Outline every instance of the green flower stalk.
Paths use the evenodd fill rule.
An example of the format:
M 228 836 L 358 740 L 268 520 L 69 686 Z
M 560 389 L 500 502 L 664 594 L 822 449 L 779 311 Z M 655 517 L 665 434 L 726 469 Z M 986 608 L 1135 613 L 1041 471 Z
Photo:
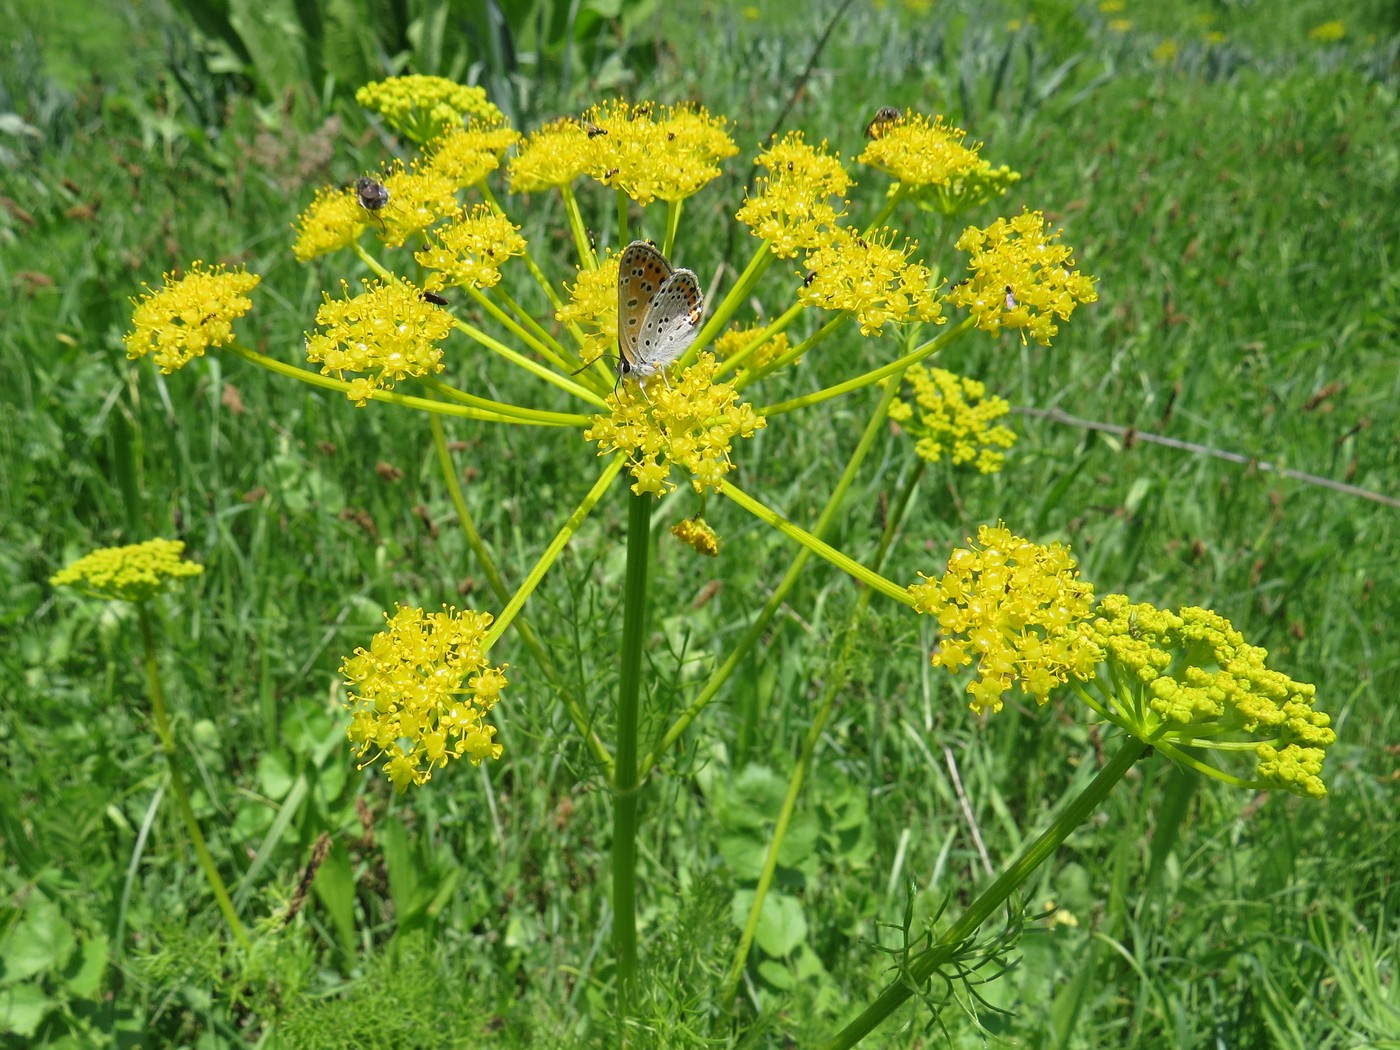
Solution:
M 93 598 L 131 602 L 136 606 L 140 626 L 148 697 L 161 746 L 170 774 L 172 791 L 190 840 L 217 904 L 235 939 L 246 950 L 251 943 L 199 827 L 180 766 L 174 729 L 166 710 L 157 661 L 155 637 L 150 608 L 151 602 L 177 582 L 202 574 L 203 565 L 183 559 L 184 542 L 156 538 L 139 544 L 95 550 L 51 576 L 52 586 L 70 586 Z

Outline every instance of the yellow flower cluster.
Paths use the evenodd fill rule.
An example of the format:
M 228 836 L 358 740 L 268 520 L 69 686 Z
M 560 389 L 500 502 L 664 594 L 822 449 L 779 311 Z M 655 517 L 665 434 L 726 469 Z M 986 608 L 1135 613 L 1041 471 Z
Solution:
M 907 261 L 917 245 L 907 239 L 902 249 L 893 246 L 894 231 L 884 228 L 864 239 L 845 227 L 830 231 L 822 243 L 805 258 L 812 277 L 798 292 L 798 302 L 834 311 L 847 311 L 855 315 L 863 335 L 875 335 L 889 322 L 904 323 L 916 320 L 945 324 L 941 303 L 934 290 L 934 277 L 926 265 Z
M 568 289 L 570 297 L 556 312 L 556 317 L 562 324 L 579 326 L 584 332 L 584 344 L 580 351 L 583 358 L 590 361 L 600 356 L 615 352 L 617 347 L 619 254 L 613 253 L 592 270 L 579 270 L 575 284 Z
M 422 377 L 442 371 L 440 343 L 454 327 L 449 313 L 423 300 L 421 292 L 407 281 L 388 284 L 366 282 L 366 291 L 350 298 L 347 283 L 340 282 L 346 299 L 333 300 L 326 296 L 315 321 L 326 330 L 306 337 L 307 360 L 322 364 L 321 373 L 344 379 L 347 372 L 373 373 L 369 376 L 356 376 L 352 381 L 346 395 L 362 407 L 377 389 L 388 389 L 407 376 Z
M 146 292 L 139 300 L 134 298 L 133 330 L 123 337 L 128 358 L 133 359 L 150 354 L 161 371 L 168 374 L 214 348 L 233 342 L 232 321 L 246 313 L 253 305 L 247 295 L 260 281 L 260 276 L 241 270 L 229 272 L 220 264 L 206 270 L 202 261 L 194 261 L 187 276 L 174 280 L 172 274 L 165 274 L 165 287 L 154 293 L 143 282 Z
M 92 597 L 136 602 L 146 600 L 163 590 L 170 581 L 200 575 L 204 570 L 203 565 L 181 558 L 185 543 L 175 540 L 155 539 L 138 544 L 95 550 L 51 576 L 50 583 L 54 586 L 76 586 Z
M 1070 247 L 1058 243 L 1059 231 L 1047 236 L 1044 213 L 1028 210 L 1009 220 L 1000 217 L 987 229 L 967 228 L 957 242 L 958 249 L 969 253 L 969 278 L 953 287 L 949 298 L 958 306 L 969 308 L 978 327 L 994 334 L 1002 328 L 1020 329 L 1044 346 L 1059 331 L 1052 318 L 1067 320 L 1078 304 L 1097 301 L 1093 278 L 1077 272 Z
M 510 191 L 514 194 L 533 193 L 569 185 L 595 167 L 595 154 L 589 132 L 583 124 L 571 118 L 562 118 L 544 125 L 523 140 L 508 165 Z
M 968 133 L 944 122 L 941 116 L 930 118 L 908 110 L 901 118 L 883 123 L 879 135 L 872 138 L 857 160 L 887 173 L 906 186 L 919 188 L 946 185 L 975 171 L 979 164 L 978 151 L 980 144 L 970 147 L 963 145 Z
M 505 119 L 500 110 L 488 100 L 485 91 L 481 87 L 461 85 L 445 78 L 421 75 L 407 75 L 367 84 L 356 92 L 357 103 L 382 115 L 389 125 L 416 143 L 422 144 L 462 125 L 466 119 L 473 117 L 488 124 L 499 124 Z
M 438 175 L 449 180 L 457 190 L 478 184 L 491 172 L 497 169 L 505 152 L 519 140 L 519 133 L 507 126 L 489 127 L 473 122 L 467 129 L 455 128 L 427 144 L 429 157 L 424 167 L 425 174 Z
M 727 131 L 727 122 L 699 107 L 664 107 L 649 103 L 634 105 L 616 99 L 589 109 L 578 121 L 567 118 L 549 123 L 524 140 L 509 167 L 511 192 L 526 193 L 566 186 L 585 174 L 645 205 L 657 199 L 669 202 L 684 200 L 721 174 L 717 163 L 739 151 Z
M 1328 715 L 1314 709 L 1314 687 L 1266 667 L 1267 651 L 1247 644 L 1227 619 L 1209 610 L 1190 606 L 1175 613 L 1132 602 L 1123 594 L 1104 596 L 1088 633 L 1115 672 L 1110 678 L 1124 691 L 1105 696 L 1116 716 L 1144 741 L 1239 754 L 1241 738 L 1264 736 L 1253 747 L 1257 787 L 1281 788 L 1317 798 L 1327 794 L 1320 775 L 1326 750 L 1336 739 Z
M 1005 693 L 1016 683 L 1043 705 L 1052 688 L 1070 678 L 1091 678 L 1102 654 L 1084 630 L 1093 596 L 1093 586 L 1079 579 L 1076 562 L 1062 544 L 1039 545 L 1017 536 L 1001 525 L 980 527 L 975 547 L 954 550 L 943 578 L 909 586 L 916 611 L 937 616 L 943 639 L 931 662 L 952 672 L 976 660 L 980 677 L 969 684 L 970 707 L 979 713 L 1000 711 Z
M 367 229 L 373 229 L 387 246 L 396 247 L 458 209 L 454 180 L 443 172 L 427 169 L 407 171 L 397 167 L 379 178 L 389 195 L 387 204 L 373 212 L 361 204 L 353 188 L 323 188 L 299 218 L 297 237 L 293 247 L 294 256 L 301 262 L 348 247 Z
M 738 367 L 745 370 L 754 370 L 762 368 L 786 354 L 792 348 L 786 333 L 779 332 L 770 336 L 746 355 Z M 728 360 L 747 348 L 764 326 L 755 325 L 746 327 L 733 327 L 718 338 L 712 346 L 717 357 Z
M 678 539 L 699 553 L 712 557 L 718 557 L 720 544 L 719 537 L 710 525 L 698 517 L 683 520 L 672 526 L 671 532 Z
M 648 102 L 634 106 L 620 99 L 594 107 L 584 114 L 596 158 L 589 174 L 644 206 L 657 199 L 670 202 L 686 199 L 721 174 L 716 162 L 737 154 L 738 148 L 727 132 L 727 121 L 698 106 L 663 107 Z
M 352 246 L 363 232 L 373 221 L 371 213 L 360 204 L 353 188 L 341 187 L 322 187 L 317 192 L 312 202 L 298 218 L 292 252 L 298 261 L 304 263 L 319 256 L 333 253 Z
M 712 382 L 716 363 L 713 354 L 705 353 L 676 381 L 652 381 L 644 391 L 639 383 L 625 383 L 607 399 L 612 414 L 596 416 L 585 438 L 598 444 L 600 455 L 620 449 L 629 455 L 634 493 L 652 492 L 659 495 L 677 487 L 670 480 L 672 465 L 678 464 L 692 473 L 692 485 L 697 492 L 719 488 L 724 475 L 734 467 L 729 457 L 733 437 L 748 438 L 766 423 L 748 403 L 739 404 L 737 391 L 730 384 Z
M 806 144 L 801 132 L 791 132 L 759 155 L 754 162 L 768 172 L 757 179 L 754 194 L 746 199 L 736 217 L 750 228 L 754 235 L 767 241 L 772 252 L 780 258 L 789 258 L 819 245 L 844 214 L 844 200 L 840 211 L 829 199 L 844 196 L 852 182 L 838 155 L 828 154 L 825 140 L 819 148 Z
M 507 217 L 484 204 L 480 204 L 469 213 L 462 213 L 458 219 L 434 232 L 434 243 L 415 254 L 415 259 L 426 268 L 441 273 L 445 283 L 464 287 L 489 288 L 501 281 L 500 266 L 511 257 L 524 254 L 527 244 Z
M 1005 458 L 1000 449 L 1010 448 L 1016 441 L 1016 434 L 1005 426 L 993 422 L 1009 413 L 1009 405 L 1002 397 L 987 396 L 985 384 L 939 368 L 926 369 L 916 364 L 905 372 L 905 381 L 912 390 L 913 402 L 899 401 L 892 404 L 888 414 L 916 439 L 915 453 L 927 461 L 935 464 L 947 456 L 955 466 L 971 462 L 983 475 L 1000 471 Z
M 346 706 L 353 712 L 349 735 L 363 766 L 380 761 L 398 792 L 428 782 L 435 767 L 465 756 L 475 765 L 502 756 L 503 746 L 494 742 L 495 728 L 484 721 L 506 685 L 505 666 L 490 667 L 483 648 L 486 632 L 493 619 L 490 614 L 444 607 L 442 612 L 429 614 L 420 609 L 398 606 L 392 616 L 386 614 L 387 628 L 373 637 L 369 649 L 359 648 L 343 662 L 341 672 L 351 690 Z

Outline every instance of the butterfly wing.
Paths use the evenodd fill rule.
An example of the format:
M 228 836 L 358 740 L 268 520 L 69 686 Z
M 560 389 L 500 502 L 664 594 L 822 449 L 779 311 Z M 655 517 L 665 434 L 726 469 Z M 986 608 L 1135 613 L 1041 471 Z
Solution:
M 663 255 L 648 241 L 637 240 L 628 245 L 621 255 L 618 277 L 618 315 L 619 375 L 625 375 L 633 371 L 639 362 L 637 354 L 638 338 L 652 302 L 666 280 L 672 276 L 673 269 Z
M 652 299 L 644 317 L 633 348 L 635 359 L 629 371 L 641 376 L 652 375 L 682 355 L 694 341 L 703 312 L 703 297 L 695 274 L 691 270 L 680 269 L 674 271 L 663 281 Z

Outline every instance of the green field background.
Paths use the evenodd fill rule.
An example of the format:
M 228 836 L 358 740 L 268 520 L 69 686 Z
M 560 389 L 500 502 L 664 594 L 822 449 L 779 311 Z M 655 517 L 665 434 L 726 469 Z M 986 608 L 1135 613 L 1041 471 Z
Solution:
M 264 277 L 243 341 L 295 364 L 323 294 L 367 273 L 348 253 L 297 263 L 292 225 L 317 190 L 377 169 L 394 151 L 326 59 L 298 74 L 294 33 L 277 32 L 252 66 L 182 8 L 4 1 L 0 107 L 0 809 L 0 1046 L 616 1046 L 608 1011 L 608 796 L 548 683 L 510 634 L 492 654 L 513 666 L 499 715 L 502 762 L 442 770 L 427 788 L 401 797 L 350 755 L 338 667 L 395 605 L 497 607 L 456 525 L 421 417 L 291 383 L 217 352 L 168 377 L 123 353 L 133 296 L 196 259 L 245 265 Z M 412 70 L 481 83 L 523 132 L 609 97 L 697 102 L 728 118 L 741 152 L 686 208 L 675 255 L 709 287 L 753 251 L 738 210 L 757 147 L 791 127 L 853 159 L 871 114 L 885 104 L 946 116 L 1023 180 L 967 223 L 1043 209 L 1099 289 L 1047 349 L 1009 336 L 966 340 L 935 364 L 978 378 L 1013 404 L 1019 440 L 999 475 L 929 469 L 885 565 L 891 580 L 940 573 L 950 549 L 998 518 L 1033 541 L 1070 543 L 1097 592 L 1218 611 L 1290 677 L 1314 684 L 1336 731 L 1324 801 L 1237 791 L 1149 758 L 1035 877 L 992 933 L 1019 929 L 974 981 L 930 989 L 862 1046 L 1400 1047 L 1400 705 L 1400 10 L 1392 3 L 810 3 L 584 4 L 598 27 L 570 44 L 538 21 L 491 38 L 445 32 L 441 68 L 395 67 L 403 52 L 359 50 L 366 80 Z M 634 1046 L 819 1046 L 892 979 L 890 952 L 943 907 L 963 904 L 985 876 L 1037 833 L 1102 741 L 1071 702 L 1015 703 L 988 720 L 968 712 L 961 683 L 928 666 L 931 626 L 877 601 L 849 664 L 831 661 L 857 599 L 849 577 L 811 566 L 751 661 L 645 788 L 639 860 L 645 1003 Z M 658 503 L 644 691 L 661 725 L 742 632 L 794 555 L 790 542 L 720 499 L 706 506 L 724 550 L 703 563 L 664 534 L 697 506 L 687 488 Z M 206 573 L 159 603 L 161 669 L 201 823 L 257 950 L 232 954 L 175 810 L 144 694 L 135 613 L 54 590 L 48 577 L 87 550 L 160 537 L 181 538 Z M 448 424 L 469 504 L 508 581 L 521 579 L 597 475 L 597 451 L 574 432 Z M 619 482 L 532 598 L 528 614 L 578 702 L 608 726 L 620 635 L 626 502 Z M 735 452 L 740 484 L 801 525 L 818 514 L 879 393 L 871 389 L 781 418 Z M 839 673 L 844 692 L 799 805 L 800 830 L 775 888 L 795 908 L 787 951 L 755 950 L 737 1024 L 713 1004 L 772 819 L 822 685 Z M 909 441 L 889 432 L 854 485 L 829 542 L 859 559 L 875 550 L 884 500 L 914 469 Z M 574 274 L 563 209 L 552 195 L 517 198 L 499 197 L 556 280 Z M 449 360 L 453 380 L 503 401 L 575 412 L 560 394 L 474 352 Z M 770 400 L 812 391 L 895 351 L 854 337 L 794 369 Z M 285 929 L 281 916 L 322 831 L 334 842 L 306 906 Z M 801 274 L 775 265 L 760 294 L 769 312 L 791 301 Z M 884 183 L 859 170 L 850 213 L 872 215 Z M 579 195 L 605 240 L 614 200 L 596 187 Z M 893 220 L 917 240 L 926 217 L 913 210 Z

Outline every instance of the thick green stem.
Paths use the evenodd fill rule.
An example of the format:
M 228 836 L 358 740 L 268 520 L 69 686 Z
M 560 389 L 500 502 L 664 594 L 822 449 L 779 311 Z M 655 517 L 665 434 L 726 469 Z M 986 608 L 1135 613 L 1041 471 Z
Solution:
M 844 1050 L 855 1045 L 896 1010 L 942 966 L 972 939 L 983 922 L 1004 905 L 1046 859 L 1084 822 L 1128 771 L 1151 748 L 1135 737 L 1128 737 L 1121 748 L 1056 819 L 1049 828 L 1029 845 L 934 944 L 911 960 L 900 980 L 885 991 L 854 1020 L 823 1046 L 823 1050 Z
M 223 914 L 234 937 L 245 951 L 251 947 L 250 941 L 206 844 L 191 805 L 187 788 L 179 764 L 174 736 L 163 700 L 163 693 L 158 671 L 155 642 L 147 602 L 137 602 L 137 606 L 143 646 L 143 659 L 149 697 L 160 743 L 169 768 L 172 791 L 198 859 L 220 910 Z
M 654 498 L 649 494 L 630 494 L 622 648 L 618 697 L 615 762 L 612 784 L 615 805 L 612 862 L 614 924 L 614 948 L 617 971 L 618 1017 L 625 1026 L 631 1016 L 637 971 L 636 896 L 636 845 L 639 772 L 638 757 L 641 672 L 647 621 L 647 581 L 650 552 L 650 529 Z

